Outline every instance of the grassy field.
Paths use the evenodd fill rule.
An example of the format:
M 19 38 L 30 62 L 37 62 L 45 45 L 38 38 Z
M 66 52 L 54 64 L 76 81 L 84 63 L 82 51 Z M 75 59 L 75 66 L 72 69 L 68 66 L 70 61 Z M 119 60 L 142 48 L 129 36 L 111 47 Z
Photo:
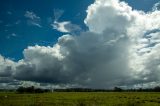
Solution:
M 33 94 L 25 94 L 7 93 L 0 93 L 0 106 L 160 106 L 160 93 L 154 93 L 136 92 L 53 92 L 55 93 L 51 93 Z

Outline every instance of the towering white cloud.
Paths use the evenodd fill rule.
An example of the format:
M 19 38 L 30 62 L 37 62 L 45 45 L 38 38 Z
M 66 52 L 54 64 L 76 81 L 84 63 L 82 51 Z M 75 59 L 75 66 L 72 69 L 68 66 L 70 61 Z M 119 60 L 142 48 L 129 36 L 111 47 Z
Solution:
M 23 53 L 25 58 L 17 62 L 12 62 L 12 64 L 8 64 L 8 62 L 1 58 L 1 63 L 6 63 L 12 70 L 11 77 L 17 80 L 28 81 L 41 82 L 46 83 L 73 85 L 90 87 L 99 88 L 103 88 L 117 86 L 125 86 L 129 87 L 132 86 L 136 87 L 141 84 L 145 84 L 147 86 L 159 84 L 160 58 L 159 52 L 160 48 L 160 30 L 159 32 L 160 24 L 160 12 L 158 10 L 146 13 L 142 11 L 133 10 L 130 6 L 124 2 L 121 2 L 117 0 L 97 0 L 87 8 L 87 16 L 84 21 L 88 27 L 90 31 L 83 32 L 79 35 L 72 35 L 70 34 L 61 36 L 58 41 L 53 47 L 37 46 L 28 47 Z M 7 66 L 3 65 L 6 70 Z M 0 71 L 3 73 L 5 71 Z
M 127 4 L 123 2 L 119 2 L 118 0 L 96 0 L 95 3 L 89 6 L 87 12 L 88 13 L 86 18 L 84 22 L 86 23 L 90 30 L 91 31 L 97 33 L 101 33 L 106 30 L 110 30 L 122 33 L 126 30 L 126 27 L 129 27 L 130 24 L 133 19 L 132 12 L 132 8 L 127 5 Z

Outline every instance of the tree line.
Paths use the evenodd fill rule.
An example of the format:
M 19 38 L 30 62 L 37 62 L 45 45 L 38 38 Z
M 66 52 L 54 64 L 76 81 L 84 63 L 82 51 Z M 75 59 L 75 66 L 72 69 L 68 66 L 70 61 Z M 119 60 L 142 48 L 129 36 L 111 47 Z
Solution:
M 50 90 L 48 89 L 35 88 L 34 86 L 28 87 L 21 87 L 23 86 L 19 87 L 16 91 L 16 92 L 21 93 L 39 93 L 50 92 Z
M 160 92 L 160 87 L 158 86 L 153 88 L 149 88 L 143 89 L 145 88 L 133 89 L 123 89 L 119 87 L 114 87 L 114 89 L 99 89 L 83 88 L 74 88 L 58 89 L 53 89 L 55 90 L 50 89 L 46 89 L 36 88 L 33 86 L 29 87 L 19 87 L 16 91 L 16 92 L 21 93 L 40 93 L 51 92 L 55 91 L 53 92 Z

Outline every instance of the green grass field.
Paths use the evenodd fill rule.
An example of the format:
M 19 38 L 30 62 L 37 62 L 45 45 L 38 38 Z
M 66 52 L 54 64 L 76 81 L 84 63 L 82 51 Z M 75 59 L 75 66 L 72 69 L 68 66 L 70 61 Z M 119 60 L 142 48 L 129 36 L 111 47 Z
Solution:
M 0 106 L 160 106 L 160 93 L 156 93 L 134 92 L 55 92 L 51 93 L 33 94 L 26 94 L 8 93 L 0 93 Z

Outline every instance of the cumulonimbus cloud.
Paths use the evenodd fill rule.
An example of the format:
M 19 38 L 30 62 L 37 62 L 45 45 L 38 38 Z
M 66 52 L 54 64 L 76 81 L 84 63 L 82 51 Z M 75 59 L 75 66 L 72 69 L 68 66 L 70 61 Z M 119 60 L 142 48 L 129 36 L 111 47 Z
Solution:
M 148 84 L 152 83 L 156 84 L 160 81 L 159 77 L 160 65 L 160 54 L 159 56 L 160 48 L 160 30 L 156 30 L 160 28 L 160 12 L 158 10 L 146 13 L 142 11 L 133 10 L 127 3 L 116 0 L 95 0 L 95 2 L 88 7 L 87 12 L 87 16 L 84 22 L 88 27 L 90 31 L 83 32 L 79 35 L 72 35 L 70 34 L 61 36 L 56 44 L 52 47 L 38 46 L 30 46 L 23 51 L 24 58 L 16 62 L 10 60 L 4 61 L 4 58 L 0 60 L 0 62 L 8 65 L 2 65 L 3 69 L 9 69 L 8 74 L 11 77 L 17 80 L 24 81 L 30 81 L 43 83 L 62 84 L 75 84 L 80 86 L 98 88 L 107 88 L 115 86 L 126 86 L 126 87 L 139 85 L 140 84 Z M 0 70 L 1 75 L 6 75 L 4 70 Z

